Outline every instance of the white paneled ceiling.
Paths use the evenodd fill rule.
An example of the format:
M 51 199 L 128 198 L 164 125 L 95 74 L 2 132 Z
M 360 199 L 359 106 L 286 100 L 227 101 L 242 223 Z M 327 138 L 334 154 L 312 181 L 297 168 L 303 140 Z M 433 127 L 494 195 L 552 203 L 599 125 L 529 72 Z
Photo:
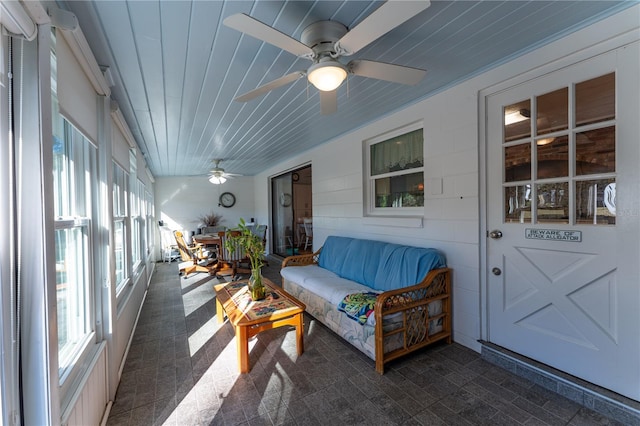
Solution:
M 115 82 L 112 91 L 153 174 L 157 176 L 206 175 L 215 157 L 224 159 L 221 165 L 227 172 L 253 175 L 281 161 L 399 109 L 632 5 L 632 1 L 432 1 L 430 7 L 363 49 L 349 59 L 367 59 L 427 69 L 427 76 L 417 86 L 406 86 L 352 75 L 338 90 L 338 111 L 331 115 L 320 115 L 318 91 L 303 78 L 246 103 L 234 102 L 235 97 L 286 74 L 308 68 L 310 62 L 222 25 L 224 18 L 236 13 L 245 13 L 299 40 L 304 27 L 319 20 L 336 20 L 352 28 L 381 5 L 379 1 L 133 1 L 107 0 L 103 1 L 61 1 L 58 5 L 75 13 L 100 65 L 109 67 Z

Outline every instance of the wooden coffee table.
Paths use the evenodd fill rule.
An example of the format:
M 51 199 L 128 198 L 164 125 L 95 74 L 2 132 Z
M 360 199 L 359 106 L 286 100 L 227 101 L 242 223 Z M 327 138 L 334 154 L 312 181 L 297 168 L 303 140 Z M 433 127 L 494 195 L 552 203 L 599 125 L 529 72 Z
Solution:
M 305 305 L 267 279 L 263 278 L 266 289 L 266 298 L 260 301 L 252 301 L 247 286 L 247 280 L 238 281 L 214 285 L 217 303 L 217 316 L 220 324 L 224 321 L 225 313 L 235 330 L 238 356 L 238 361 L 240 373 L 247 373 L 250 369 L 248 346 L 248 340 L 252 337 L 263 331 L 288 325 L 296 327 L 296 342 L 298 355 L 302 355 L 304 349 L 303 344 L 303 313 L 306 307 Z

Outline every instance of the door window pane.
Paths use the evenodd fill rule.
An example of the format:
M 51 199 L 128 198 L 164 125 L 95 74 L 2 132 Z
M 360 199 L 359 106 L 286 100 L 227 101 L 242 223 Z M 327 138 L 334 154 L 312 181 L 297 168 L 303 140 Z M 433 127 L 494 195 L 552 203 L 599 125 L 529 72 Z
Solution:
M 518 103 L 506 106 L 503 111 L 504 119 L 504 140 L 507 142 L 529 137 L 531 136 L 531 123 L 530 119 L 531 115 L 531 111 L 530 100 L 527 99 Z
M 616 183 L 613 177 L 608 179 L 604 179 L 576 182 L 576 212 L 577 222 L 583 224 L 615 224 L 616 220 Z
M 537 111 L 536 115 L 537 135 L 540 135 L 568 129 L 568 89 L 567 87 L 537 97 Z
M 582 175 L 615 172 L 615 126 L 602 128 L 585 132 L 577 133 L 576 138 L 576 175 Z
M 561 177 L 567 177 L 569 173 L 568 167 L 569 163 L 569 149 L 567 136 L 560 136 L 562 137 L 540 139 L 536 141 L 537 161 L 537 179 L 543 179 Z
M 511 182 L 531 179 L 531 147 L 530 143 L 527 143 L 510 146 L 504 148 L 505 156 L 505 182 Z
M 505 198 L 506 202 L 505 209 L 505 222 L 531 222 L 531 185 L 520 185 L 522 186 L 505 187 Z
M 537 223 L 568 223 L 569 219 L 569 189 L 568 182 L 561 182 L 559 183 L 549 183 L 537 185 Z
M 615 118 L 615 73 L 611 73 L 600 77 L 576 84 L 575 88 L 576 108 L 576 126 L 586 125 L 603 121 L 611 120 Z

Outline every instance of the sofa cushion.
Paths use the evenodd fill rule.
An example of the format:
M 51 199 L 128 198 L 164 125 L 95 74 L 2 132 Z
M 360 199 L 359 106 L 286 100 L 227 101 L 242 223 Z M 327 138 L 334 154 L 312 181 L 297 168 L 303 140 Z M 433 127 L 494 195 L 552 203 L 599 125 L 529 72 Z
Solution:
M 370 286 L 376 290 L 385 291 L 409 286 L 421 282 L 432 269 L 446 267 L 445 256 L 436 249 L 388 244 L 379 260 L 379 264 L 374 283 Z
M 340 275 L 340 274 L 345 257 L 345 250 L 352 238 L 332 236 L 328 236 L 324 243 L 318 259 L 318 265 L 323 268 Z
M 374 283 L 382 254 L 388 243 L 378 241 L 331 236 L 326 239 L 323 246 L 318 263 L 319 265 L 336 273 L 341 277 L 372 287 Z M 326 252 L 324 248 L 329 248 Z
M 321 297 L 330 303 L 337 306 L 344 298 L 347 294 L 372 291 L 370 288 L 356 282 L 340 277 L 333 272 L 315 265 L 306 265 L 308 266 L 290 267 L 281 268 L 281 274 L 283 278 L 289 281 L 294 282 L 303 287 L 307 290 Z
M 408 286 L 419 283 L 427 274 L 430 270 L 446 266 L 445 256 L 436 249 L 415 247 L 377 241 L 335 236 L 329 236 L 325 241 L 318 261 L 318 265 L 335 273 L 341 277 L 358 282 L 378 291 L 384 291 Z

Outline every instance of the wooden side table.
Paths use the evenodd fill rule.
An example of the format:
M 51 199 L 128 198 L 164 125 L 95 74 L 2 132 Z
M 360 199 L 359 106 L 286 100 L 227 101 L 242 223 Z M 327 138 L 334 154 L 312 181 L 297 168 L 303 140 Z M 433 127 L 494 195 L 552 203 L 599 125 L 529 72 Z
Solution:
M 225 313 L 235 330 L 238 358 L 238 362 L 240 373 L 246 373 L 250 371 L 248 340 L 262 331 L 289 325 L 296 328 L 297 355 L 302 355 L 304 350 L 303 341 L 303 314 L 306 306 L 264 277 L 262 282 L 265 284 L 267 297 L 260 301 L 252 301 L 248 289 L 246 280 L 218 284 L 213 286 L 216 292 L 217 317 L 220 324 L 224 321 Z

